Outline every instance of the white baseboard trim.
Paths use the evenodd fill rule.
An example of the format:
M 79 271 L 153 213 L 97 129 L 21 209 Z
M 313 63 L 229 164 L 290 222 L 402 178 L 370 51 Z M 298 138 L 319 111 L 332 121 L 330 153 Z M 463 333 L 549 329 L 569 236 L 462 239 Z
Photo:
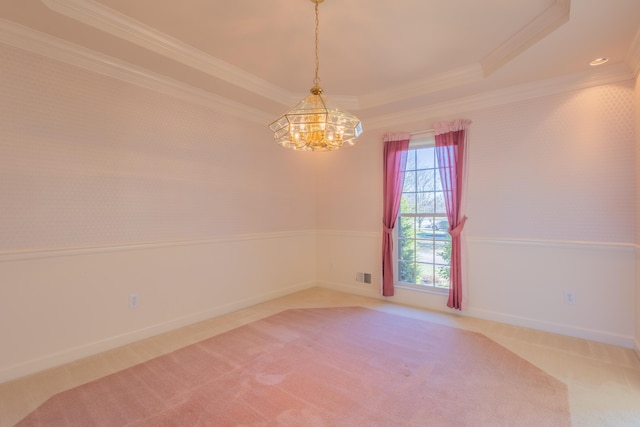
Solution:
M 221 305 L 207 310 L 170 320 L 143 328 L 89 343 L 38 358 L 0 369 L 0 383 L 7 382 L 68 363 L 144 339 L 189 325 L 265 302 L 316 286 L 316 282 L 305 282 L 279 290 L 270 292 Z
M 578 338 L 629 348 L 633 348 L 633 337 L 595 329 L 589 329 L 571 325 L 567 325 L 535 319 L 521 317 L 509 314 L 477 309 L 472 307 L 467 309 L 460 314 L 481 319 L 494 321 L 511 325 L 543 331 Z
M 381 294 L 379 289 L 377 285 L 372 284 L 362 285 L 346 285 L 341 283 L 333 282 L 322 281 L 317 283 L 317 286 L 341 292 L 379 299 L 385 299 Z
M 486 320 L 532 329 L 609 344 L 627 348 L 634 349 L 634 337 L 627 336 L 605 331 L 583 328 L 570 325 L 566 325 L 534 319 L 526 318 L 508 314 L 473 308 L 472 307 L 460 312 L 455 312 L 456 315 L 466 316 Z M 366 289 L 359 286 L 354 286 L 337 283 L 325 282 L 319 282 L 318 286 L 353 294 L 370 297 L 387 301 L 393 303 L 394 301 L 381 296 L 378 289 Z M 640 344 L 636 339 L 635 344 L 635 350 L 640 358 Z M 422 307 L 413 303 L 412 306 L 429 310 L 433 310 L 433 307 Z M 449 310 L 444 306 L 439 311 L 446 312 Z

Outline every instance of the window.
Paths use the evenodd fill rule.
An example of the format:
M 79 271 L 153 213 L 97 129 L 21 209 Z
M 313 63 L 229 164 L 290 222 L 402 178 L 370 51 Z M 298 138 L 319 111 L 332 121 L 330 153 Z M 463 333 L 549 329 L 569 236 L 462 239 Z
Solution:
M 401 285 L 407 285 L 427 289 L 449 289 L 449 263 L 451 251 L 451 238 L 448 232 L 449 225 L 446 214 L 445 201 L 437 165 L 436 150 L 432 138 L 430 146 L 410 146 L 407 156 L 407 161 L 400 209 L 396 225 L 397 249 L 397 282 Z

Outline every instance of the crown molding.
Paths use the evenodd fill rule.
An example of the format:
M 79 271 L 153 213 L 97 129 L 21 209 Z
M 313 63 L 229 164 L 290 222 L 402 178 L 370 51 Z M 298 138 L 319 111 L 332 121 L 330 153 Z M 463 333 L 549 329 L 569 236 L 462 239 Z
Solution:
M 92 0 L 41 0 L 47 7 L 66 16 L 106 32 L 215 77 L 262 96 L 285 105 L 289 105 L 294 97 L 290 92 L 257 77 L 159 31 L 114 10 Z
M 365 119 L 367 130 L 374 130 L 387 129 L 411 123 L 423 122 L 430 119 L 436 119 L 473 111 L 564 92 L 632 80 L 635 76 L 626 64 L 617 64 L 576 74 L 524 84 L 440 103 L 432 104 L 412 110 L 405 110 L 395 113 L 373 117 L 369 117 Z
M 18 48 L 91 71 L 182 99 L 193 103 L 220 110 L 235 116 L 261 124 L 267 123 L 272 120 L 271 116 L 262 111 L 177 81 L 164 76 L 122 61 L 55 37 L 42 33 L 7 20 L 0 19 L 0 42 Z
M 371 108 L 392 103 L 421 94 L 427 94 L 479 81 L 491 74 L 535 43 L 558 28 L 569 20 L 570 6 L 570 0 L 555 0 L 554 3 L 523 28 L 478 63 L 452 70 L 417 81 L 410 82 L 404 85 L 393 87 L 360 97 L 361 108 Z
M 413 81 L 406 84 L 385 89 L 371 94 L 365 95 L 360 98 L 360 105 L 363 109 L 376 107 L 414 97 L 418 94 L 427 94 L 479 81 L 483 79 L 483 74 L 480 64 L 474 64 L 472 65 L 463 67 L 416 81 Z
M 249 91 L 286 106 L 296 103 L 306 95 L 297 95 L 270 83 L 142 23 L 103 5 L 93 0 L 40 0 L 50 9 L 88 25 L 106 32 Z M 478 81 L 490 74 L 567 21 L 569 17 L 570 0 L 555 0 L 553 4 L 527 25 L 486 57 L 481 62 L 426 78 L 361 96 L 331 96 L 338 105 L 350 110 L 359 110 L 377 107 L 411 98 Z
M 214 109 L 263 125 L 274 119 L 271 114 L 185 84 L 88 49 L 0 18 L 0 42 L 9 45 L 91 71 Z M 387 129 L 404 124 L 423 121 L 430 118 L 444 117 L 461 113 L 562 92 L 630 80 L 637 74 L 640 51 L 638 35 L 627 61 L 635 61 L 636 68 L 631 70 L 626 63 L 598 68 L 583 73 L 521 85 L 436 104 L 431 104 L 414 110 L 405 110 L 391 114 L 365 118 L 367 130 Z M 352 97 L 331 97 L 335 102 L 342 106 L 354 102 Z
M 133 43 L 212 76 L 286 106 L 292 106 L 309 94 L 296 94 L 281 88 L 242 70 L 230 64 L 182 42 L 170 36 L 92 0 L 40 0 L 50 9 L 83 23 Z M 346 96 L 334 95 L 330 98 L 343 108 L 357 110 L 361 108 L 358 98 L 354 96 Z
M 9 45 L 85 69 L 217 110 L 263 125 L 273 119 L 272 114 L 211 93 L 69 42 L 0 18 L 0 42 Z M 443 117 L 542 96 L 633 79 L 640 69 L 640 31 L 638 31 L 624 63 L 595 69 L 579 74 L 521 85 L 440 103 L 426 105 L 419 108 L 364 118 L 368 130 L 385 129 L 404 124 L 423 121 L 430 118 Z M 331 96 L 332 101 L 344 108 L 355 110 L 401 100 L 410 95 L 414 97 L 430 90 L 476 81 L 482 78 L 478 65 L 455 70 L 450 76 L 442 75 L 386 90 L 362 98 L 362 103 L 357 97 L 343 96 Z M 286 106 L 299 99 L 294 94 L 286 94 Z M 81 0 L 41 0 L 46 1 L 85 1 Z
M 625 62 L 633 71 L 634 76 L 638 76 L 640 72 L 640 28 L 639 28 L 629 49 L 625 58 Z
M 518 55 L 565 23 L 569 21 L 570 11 L 570 0 L 555 0 L 554 3 L 523 28 L 517 32 L 505 42 L 499 46 L 483 59 L 481 60 L 481 64 L 485 77 L 491 74 Z

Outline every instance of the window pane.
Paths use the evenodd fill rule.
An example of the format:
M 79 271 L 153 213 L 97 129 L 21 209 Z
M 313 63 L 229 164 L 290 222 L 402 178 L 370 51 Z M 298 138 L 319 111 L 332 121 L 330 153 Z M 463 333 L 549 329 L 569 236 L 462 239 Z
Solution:
M 416 213 L 416 193 L 403 193 L 401 200 L 400 213 Z
M 414 246 L 415 240 L 408 240 L 398 240 L 399 245 L 398 250 L 398 259 L 402 261 L 413 262 L 415 261 L 415 251 Z
M 416 272 L 415 263 L 405 262 L 401 261 L 399 264 L 399 270 L 398 275 L 399 281 L 407 283 L 415 283 Z
M 447 289 L 450 287 L 450 270 L 449 266 L 436 266 L 435 287 Z
M 441 237 L 445 236 L 444 235 L 444 234 L 448 234 L 449 225 L 448 221 L 446 217 L 436 217 L 434 221 L 435 223 L 436 236 Z
M 437 220 L 437 225 L 438 229 L 434 231 L 433 236 L 434 240 L 438 241 L 442 241 L 446 242 L 451 240 L 451 237 L 448 231 L 449 225 L 448 221 L 442 221 L 440 217 Z
M 434 245 L 433 241 L 429 240 L 418 240 L 416 243 L 416 261 L 424 263 L 434 263 Z
M 426 193 L 417 193 L 417 200 L 416 213 L 433 213 L 435 206 L 435 198 L 434 193 L 430 192 Z
M 449 265 L 450 258 L 451 252 L 451 242 L 446 242 L 439 241 L 435 243 L 435 260 L 434 258 L 436 264 L 445 265 Z
M 437 213 L 446 214 L 446 206 L 445 202 L 444 193 L 442 192 L 439 192 L 435 193 L 435 209 L 434 213 Z
M 417 191 L 433 191 L 435 188 L 435 170 L 431 169 L 421 170 L 417 171 Z
M 415 239 L 415 223 L 414 225 L 415 219 L 412 217 L 399 217 L 398 239 Z
M 435 162 L 435 147 L 428 147 L 422 148 L 417 150 L 417 169 L 432 169 L 436 167 Z
M 418 267 L 416 284 L 427 286 L 433 286 L 435 281 L 433 265 L 427 264 L 418 264 Z
M 406 170 L 415 170 L 416 168 L 416 155 L 415 150 L 408 150 L 407 154 L 406 165 Z
M 416 191 L 416 172 L 414 171 L 405 171 L 405 176 L 403 188 L 402 192 L 412 192 Z
M 435 173 L 435 190 L 437 191 L 441 191 L 443 190 L 442 183 L 439 171 L 436 168 Z
M 425 239 L 433 239 L 433 218 L 419 216 L 415 218 L 416 220 L 416 234 L 418 238 Z

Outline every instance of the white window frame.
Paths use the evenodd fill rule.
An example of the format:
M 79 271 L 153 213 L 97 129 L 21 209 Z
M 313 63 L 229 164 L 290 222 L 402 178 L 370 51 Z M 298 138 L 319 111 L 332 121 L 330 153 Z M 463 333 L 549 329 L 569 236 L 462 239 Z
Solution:
M 441 288 L 434 286 L 421 285 L 413 283 L 401 282 L 398 277 L 399 273 L 399 264 L 398 253 L 400 246 L 398 236 L 398 232 L 401 225 L 399 219 L 400 215 L 399 214 L 392 234 L 393 242 L 394 284 L 395 287 L 413 290 L 430 293 L 443 294 L 449 294 L 449 288 Z M 409 150 L 427 147 L 435 147 L 435 139 L 433 133 L 424 133 L 416 137 L 411 137 L 409 146 Z M 443 215 L 436 214 L 428 216 L 433 217 L 441 217 L 446 221 L 448 221 L 446 214 Z M 404 216 L 420 216 L 420 214 L 410 214 Z

